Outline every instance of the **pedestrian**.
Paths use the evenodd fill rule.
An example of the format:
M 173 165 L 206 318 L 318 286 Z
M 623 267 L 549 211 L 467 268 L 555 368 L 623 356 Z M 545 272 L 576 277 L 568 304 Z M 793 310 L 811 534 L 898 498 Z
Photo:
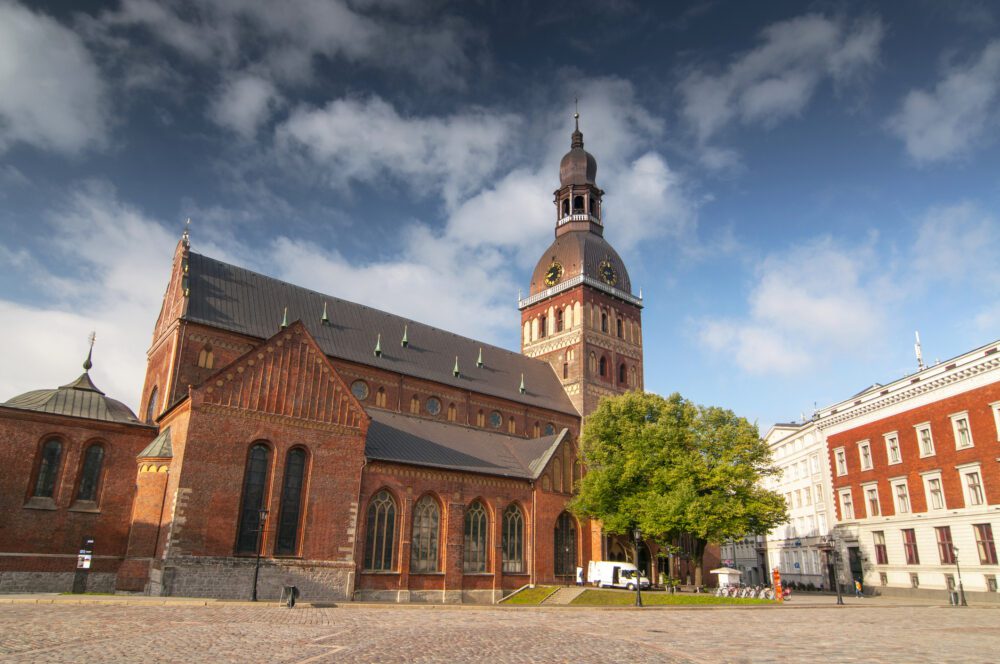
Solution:
M 856 597 L 860 598 L 863 597 L 862 590 L 862 585 L 860 579 L 855 579 L 854 585 L 856 593 Z
M 583 568 L 577 565 L 576 572 L 576 586 L 584 586 L 584 575 Z

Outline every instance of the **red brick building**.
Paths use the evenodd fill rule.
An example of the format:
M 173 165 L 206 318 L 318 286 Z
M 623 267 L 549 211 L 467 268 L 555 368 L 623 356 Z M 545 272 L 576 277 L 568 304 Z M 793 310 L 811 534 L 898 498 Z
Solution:
M 641 300 L 633 294 L 626 266 L 604 238 L 595 160 L 585 150 L 578 127 L 561 168 L 554 241 L 537 263 L 528 298 L 522 301 L 523 355 L 242 269 L 192 251 L 187 235 L 179 242 L 151 343 L 139 417 L 98 392 L 87 376 L 49 395 L 62 406 L 40 407 L 32 392 L 0 406 L 7 467 L 0 486 L 0 591 L 78 586 L 165 595 L 248 597 L 260 553 L 259 594 L 275 598 L 283 585 L 296 585 L 304 598 L 488 603 L 527 583 L 570 583 L 589 560 L 615 556 L 621 545 L 602 535 L 598 524 L 575 518 L 564 509 L 582 472 L 577 446 L 582 420 L 602 396 L 642 388 Z M 84 538 L 93 539 L 93 568 L 76 573 L 77 550 Z M 104 411 L 66 406 L 68 394 L 104 404 Z M 656 549 L 643 552 L 654 575 Z
M 996 602 L 998 565 L 995 537 L 1000 527 L 1000 343 L 996 342 L 888 384 L 876 385 L 851 399 L 818 412 L 817 424 L 826 436 L 833 486 L 833 500 L 839 521 L 833 536 L 843 555 L 841 582 L 850 585 L 860 579 L 866 587 L 884 593 L 941 596 L 943 590 L 957 587 L 960 569 L 965 592 Z

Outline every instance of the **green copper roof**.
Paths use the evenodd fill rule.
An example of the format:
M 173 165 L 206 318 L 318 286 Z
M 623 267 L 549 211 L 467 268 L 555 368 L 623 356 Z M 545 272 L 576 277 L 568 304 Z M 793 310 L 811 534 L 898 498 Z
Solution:
M 2 404 L 7 407 L 46 413 L 111 422 L 138 424 L 139 420 L 133 412 L 124 404 L 108 397 L 95 386 L 88 372 L 84 373 L 72 382 L 55 389 L 34 390 L 17 396 Z
M 137 455 L 137 458 L 172 458 L 172 449 L 170 427 L 166 427 L 152 442 Z

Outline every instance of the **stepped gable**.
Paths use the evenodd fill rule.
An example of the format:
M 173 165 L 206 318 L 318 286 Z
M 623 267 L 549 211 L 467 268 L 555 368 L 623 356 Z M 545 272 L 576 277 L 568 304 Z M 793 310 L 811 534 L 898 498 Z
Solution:
M 373 409 L 370 413 L 372 420 L 366 439 L 366 455 L 369 459 L 471 472 L 524 479 L 537 479 L 556 450 L 567 435 L 568 429 L 562 429 L 558 434 L 532 439 L 527 439 L 475 428 Z
M 324 426 L 362 429 L 367 418 L 363 408 L 302 323 L 296 321 L 209 378 L 196 389 L 206 406 L 244 411 L 305 421 Z
M 408 319 L 294 285 L 192 252 L 188 259 L 189 300 L 184 319 L 261 339 L 270 337 L 283 319 L 287 306 L 287 320 L 301 320 L 325 354 L 330 356 L 509 400 L 576 416 L 576 412 L 551 366 L 547 363 Z M 374 350 L 380 334 L 382 355 L 376 358 Z M 459 377 L 452 374 L 456 355 L 460 369 Z M 400 345 L 405 329 L 408 341 L 406 348 Z M 526 389 L 523 395 L 519 389 L 523 373 Z M 484 367 L 476 367 L 481 349 Z M 325 304 L 329 325 L 322 321 Z

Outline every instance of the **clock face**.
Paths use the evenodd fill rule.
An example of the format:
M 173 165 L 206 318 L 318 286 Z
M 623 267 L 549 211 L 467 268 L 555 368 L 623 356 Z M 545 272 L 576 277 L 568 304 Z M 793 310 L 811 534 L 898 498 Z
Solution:
M 603 281 L 609 285 L 614 286 L 617 282 L 617 276 L 616 272 L 611 264 L 607 259 L 601 262 L 599 269 L 599 274 Z
M 563 268 L 561 264 L 555 261 L 548 268 L 545 277 L 545 283 L 549 286 L 553 286 L 560 280 L 563 273 Z

